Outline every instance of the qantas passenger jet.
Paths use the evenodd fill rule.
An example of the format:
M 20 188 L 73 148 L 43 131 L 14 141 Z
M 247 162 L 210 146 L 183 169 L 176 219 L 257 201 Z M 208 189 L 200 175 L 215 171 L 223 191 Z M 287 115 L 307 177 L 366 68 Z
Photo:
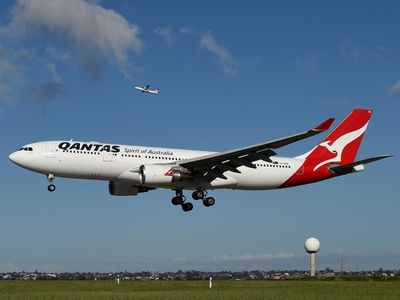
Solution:
M 201 200 L 206 207 L 214 205 L 215 199 L 206 195 L 208 190 L 219 189 L 262 190 L 292 187 L 364 170 L 364 165 L 391 156 L 387 155 L 354 161 L 373 111 L 365 109 L 355 109 L 320 143 L 307 153 L 293 158 L 277 157 L 276 149 L 328 130 L 334 119 L 330 118 L 311 130 L 286 137 L 220 153 L 200 151 L 124 145 L 76 141 L 51 141 L 39 142 L 26 145 L 9 156 L 10 160 L 26 169 L 46 175 L 49 182 L 48 189 L 52 193 L 55 189 L 54 180 L 57 176 L 62 177 L 105 180 L 109 181 L 109 191 L 111 195 L 121 196 L 134 195 L 158 188 L 173 189 L 176 194 L 171 201 L 173 205 L 180 205 L 183 211 L 193 210 L 193 204 L 187 201 L 182 190 L 193 190 L 192 199 Z

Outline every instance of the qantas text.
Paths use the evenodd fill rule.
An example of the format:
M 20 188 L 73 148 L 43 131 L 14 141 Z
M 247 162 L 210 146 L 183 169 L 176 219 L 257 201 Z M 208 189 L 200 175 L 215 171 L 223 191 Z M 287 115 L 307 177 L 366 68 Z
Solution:
M 120 150 L 119 146 L 115 145 L 92 144 L 80 143 L 75 143 L 63 142 L 58 145 L 59 149 L 67 150 L 71 150 L 92 151 L 102 151 L 116 153 L 120 152 Z

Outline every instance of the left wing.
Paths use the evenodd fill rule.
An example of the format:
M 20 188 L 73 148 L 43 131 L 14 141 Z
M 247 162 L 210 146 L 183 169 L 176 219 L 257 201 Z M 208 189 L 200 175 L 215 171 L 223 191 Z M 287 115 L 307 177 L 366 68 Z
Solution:
M 227 177 L 223 175 L 224 172 L 229 171 L 240 173 L 237 167 L 244 166 L 251 168 L 257 168 L 253 163 L 254 161 L 263 160 L 268 162 L 272 162 L 270 157 L 276 155 L 276 154 L 273 150 L 315 135 L 328 130 L 334 119 L 330 118 L 325 121 L 314 128 L 305 132 L 300 133 L 279 139 L 266 142 L 250 146 L 219 153 L 208 155 L 192 159 L 184 160 L 178 163 L 181 166 L 191 171 L 194 175 L 205 176 L 206 180 L 211 181 L 218 177 L 220 178 L 227 179 Z

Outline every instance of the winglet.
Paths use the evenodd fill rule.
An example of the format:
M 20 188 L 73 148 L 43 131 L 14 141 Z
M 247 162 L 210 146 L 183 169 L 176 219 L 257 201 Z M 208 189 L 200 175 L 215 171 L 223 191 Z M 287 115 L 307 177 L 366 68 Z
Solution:
M 331 125 L 334 121 L 336 119 L 332 118 L 330 118 L 326 120 L 317 126 L 312 130 L 317 131 L 324 131 L 328 130 Z

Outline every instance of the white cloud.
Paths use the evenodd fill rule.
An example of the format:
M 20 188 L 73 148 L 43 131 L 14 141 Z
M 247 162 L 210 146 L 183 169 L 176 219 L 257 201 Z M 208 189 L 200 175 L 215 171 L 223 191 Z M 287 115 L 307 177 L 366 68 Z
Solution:
M 39 264 L 19 263 L 15 264 L 15 263 L 10 261 L 6 261 L 4 262 L 0 262 L 0 269 L 4 272 L 20 272 L 23 270 L 37 270 L 40 272 L 61 272 L 65 271 L 65 267 L 64 265 L 54 264 Z
M 377 48 L 378 51 L 387 53 L 392 54 L 396 54 L 396 51 L 391 48 L 384 45 L 379 45 Z
M 47 67 L 50 72 L 52 76 L 53 81 L 56 82 L 60 83 L 62 82 L 61 78 L 58 73 L 54 64 L 50 63 L 46 65 L 48 66 Z
M 237 73 L 237 62 L 233 59 L 231 54 L 224 48 L 217 43 L 214 38 L 209 32 L 201 38 L 200 42 L 201 48 L 206 50 L 212 54 L 215 58 L 217 62 L 222 68 L 225 74 L 229 75 L 233 75 Z
M 338 49 L 340 54 L 343 58 L 350 59 L 356 62 L 359 62 L 364 59 L 364 54 L 360 47 L 355 45 L 354 43 L 348 40 L 343 40 L 340 44 Z
M 347 39 L 345 39 L 339 44 L 338 50 L 342 58 L 357 63 L 375 62 L 385 64 L 392 62 L 396 57 L 396 51 L 391 48 L 384 45 L 375 46 L 370 44 L 357 43 Z
M 46 53 L 53 57 L 55 59 L 63 61 L 68 61 L 70 58 L 70 54 L 64 51 L 57 49 L 53 46 L 52 45 L 48 45 L 46 48 Z
M 13 103 L 12 97 L 13 98 L 18 86 L 22 84 L 23 80 L 23 76 L 24 68 L 20 61 L 24 62 L 28 56 L 24 50 L 20 51 L 14 51 L 4 46 L 0 46 L 0 103 Z
M 180 263 L 188 261 L 187 260 L 187 258 L 185 257 L 177 257 L 173 258 L 173 261 L 176 262 L 180 262 Z
M 184 27 L 179 29 L 179 33 L 184 34 L 193 35 L 191 34 L 196 34 L 197 32 L 191 28 Z
M 128 22 L 123 16 L 110 9 L 105 9 L 96 3 L 83 0 L 18 0 L 12 11 L 11 17 L 11 21 L 7 28 L 2 30 L 12 36 L 22 36 L 30 34 L 38 34 L 48 37 L 59 38 L 73 43 L 77 50 L 83 52 L 90 50 L 90 52 L 97 51 L 99 55 L 111 56 L 121 65 L 126 64 L 128 52 L 132 51 L 137 53 L 142 50 L 143 44 L 139 37 L 139 30 L 137 26 Z
M 47 66 L 52 78 L 51 80 L 41 85 L 32 91 L 31 95 L 34 101 L 35 101 L 43 106 L 41 107 L 45 110 L 50 101 L 58 98 L 64 95 L 66 91 L 66 88 L 61 78 L 56 69 L 55 65 L 50 62 Z
M 397 81 L 392 85 L 391 90 L 394 94 L 400 95 L 400 80 Z
M 66 90 L 53 61 L 68 62 L 74 59 L 95 79 L 100 77 L 102 72 L 102 65 L 105 60 L 117 65 L 124 76 L 129 77 L 129 72 L 135 69 L 128 61 L 129 53 L 140 53 L 143 47 L 143 43 L 139 37 L 139 30 L 137 26 L 127 21 L 123 16 L 112 10 L 103 8 L 98 1 L 92 0 L 16 0 L 10 14 L 10 20 L 7 25 L 0 27 L 0 38 L 5 40 L 9 38 L 11 46 L 4 43 L 0 47 L 0 104 L 14 102 L 19 93 L 25 89 L 24 84 L 28 80 L 29 64 L 26 63 L 27 58 L 42 64 L 50 71 L 51 79 L 30 92 L 31 97 L 38 103 L 45 104 L 51 100 L 64 94 Z M 15 41 L 19 42 L 30 36 L 41 36 L 43 40 L 37 40 L 33 47 L 30 44 L 30 51 L 18 50 Z M 40 48 L 40 42 L 49 43 L 44 48 Z M 29 53 L 42 53 L 39 55 L 33 55 Z M 53 44 L 57 44 L 57 49 Z
M 173 32 L 173 28 L 171 27 L 158 27 L 155 29 L 155 33 L 164 39 L 164 40 L 168 46 L 172 46 L 175 40 L 172 33 Z
M 267 253 L 263 254 L 244 254 L 235 256 L 224 254 L 217 256 L 213 257 L 212 261 L 240 261 L 261 260 L 265 260 L 278 259 L 291 258 L 295 257 L 295 254 L 291 252 L 279 252 L 281 253 L 271 254 Z
M 5 262 L 0 262 L 0 267 L 3 273 L 4 272 L 12 272 L 18 270 L 18 268 L 13 262 L 7 261 Z

